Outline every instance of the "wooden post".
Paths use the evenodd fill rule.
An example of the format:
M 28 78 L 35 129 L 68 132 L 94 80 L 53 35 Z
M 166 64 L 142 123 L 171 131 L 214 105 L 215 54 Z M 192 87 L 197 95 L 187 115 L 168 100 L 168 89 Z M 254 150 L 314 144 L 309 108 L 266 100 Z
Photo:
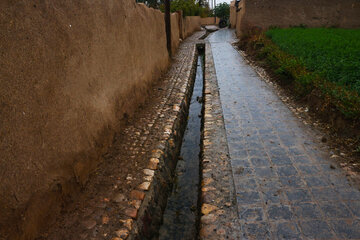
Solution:
M 171 24 L 170 7 L 170 0 L 165 0 L 165 24 L 166 30 L 167 48 L 168 52 L 170 57 L 171 57 L 172 50 L 171 45 Z

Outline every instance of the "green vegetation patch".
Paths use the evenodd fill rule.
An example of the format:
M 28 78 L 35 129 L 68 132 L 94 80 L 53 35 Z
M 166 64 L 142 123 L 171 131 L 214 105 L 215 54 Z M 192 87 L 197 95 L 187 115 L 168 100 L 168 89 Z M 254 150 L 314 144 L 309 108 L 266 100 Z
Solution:
M 282 83 L 290 85 L 296 94 L 302 98 L 310 94 L 315 95 L 323 99 L 323 107 L 333 106 L 347 118 L 355 120 L 360 118 L 360 30 L 328 29 L 317 29 L 292 28 L 288 29 L 272 29 L 264 33 L 255 31 L 244 37 L 241 43 L 248 50 L 255 52 L 255 56 L 260 60 L 265 60 L 267 64 L 278 77 Z
M 301 28 L 280 29 L 272 29 L 266 32 L 266 36 L 268 37 L 285 52 L 297 57 L 304 65 L 309 70 L 320 75 L 329 81 L 356 91 L 360 94 L 360 29 L 353 30 L 329 28 Z

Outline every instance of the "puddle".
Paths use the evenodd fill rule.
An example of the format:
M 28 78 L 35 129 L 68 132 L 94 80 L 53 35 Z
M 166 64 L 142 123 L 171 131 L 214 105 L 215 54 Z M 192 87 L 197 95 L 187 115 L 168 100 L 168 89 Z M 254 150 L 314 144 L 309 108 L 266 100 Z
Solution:
M 163 223 L 159 231 L 159 239 L 164 240 L 170 239 L 174 240 L 179 239 L 196 239 L 198 234 L 199 198 L 199 187 L 200 183 L 199 164 L 201 148 L 200 149 L 202 121 L 202 103 L 204 76 L 204 47 L 198 45 L 198 54 L 196 74 L 189 110 L 188 120 L 181 147 L 180 155 L 178 158 L 172 191 L 168 199 L 166 208 L 163 217 Z

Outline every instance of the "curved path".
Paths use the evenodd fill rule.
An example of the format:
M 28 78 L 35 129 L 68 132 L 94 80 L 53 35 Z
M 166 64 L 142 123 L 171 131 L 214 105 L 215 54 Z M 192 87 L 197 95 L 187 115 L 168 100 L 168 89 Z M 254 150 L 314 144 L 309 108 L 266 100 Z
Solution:
M 360 239 L 360 191 L 349 183 L 343 170 L 337 166 L 334 170 L 330 165 L 334 165 L 326 148 L 316 141 L 316 133 L 298 119 L 279 98 L 276 94 L 255 72 L 245 61 L 230 43 L 235 41 L 233 30 L 223 29 L 212 34 L 209 38 L 213 55 L 223 111 L 226 131 L 236 192 L 238 214 L 241 234 L 245 239 Z

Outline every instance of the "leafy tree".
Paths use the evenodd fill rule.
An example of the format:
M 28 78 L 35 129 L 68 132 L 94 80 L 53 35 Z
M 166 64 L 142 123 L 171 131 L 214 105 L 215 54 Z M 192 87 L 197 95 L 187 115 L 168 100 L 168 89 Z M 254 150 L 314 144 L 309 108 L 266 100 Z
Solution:
M 221 3 L 217 5 L 216 6 L 214 10 L 215 14 L 215 15 L 221 19 L 228 20 L 230 15 L 230 5 L 227 3 Z
M 197 0 L 199 1 L 193 0 L 172 0 L 171 3 L 171 11 L 173 12 L 177 11 L 182 10 L 184 16 L 196 16 L 207 17 L 210 12 L 208 5 L 204 0 Z

